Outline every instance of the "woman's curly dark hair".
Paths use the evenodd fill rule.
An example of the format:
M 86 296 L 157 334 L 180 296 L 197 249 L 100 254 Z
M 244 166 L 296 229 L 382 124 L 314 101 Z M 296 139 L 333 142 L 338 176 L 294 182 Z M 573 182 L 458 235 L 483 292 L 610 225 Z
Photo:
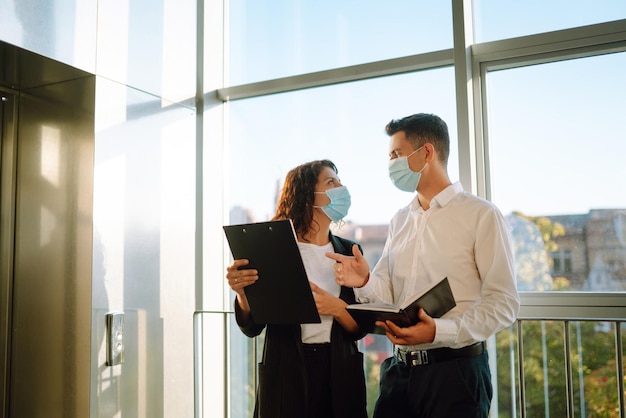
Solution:
M 273 220 L 284 219 L 291 219 L 293 223 L 296 234 L 300 237 L 304 237 L 313 225 L 313 209 L 315 187 L 317 183 L 320 172 L 326 167 L 331 168 L 335 173 L 339 173 L 334 163 L 329 160 L 316 160 L 301 165 L 294 168 L 287 173 L 282 189 L 281 196 Z

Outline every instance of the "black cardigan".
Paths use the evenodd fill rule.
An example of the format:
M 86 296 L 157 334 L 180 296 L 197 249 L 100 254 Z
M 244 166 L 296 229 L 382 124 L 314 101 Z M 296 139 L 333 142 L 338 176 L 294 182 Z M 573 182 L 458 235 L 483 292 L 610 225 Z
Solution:
M 249 337 L 256 337 L 267 327 L 264 344 L 262 361 L 258 366 L 259 383 L 254 414 L 254 418 L 283 418 L 306 417 L 307 396 L 305 364 L 303 358 L 303 351 L 300 325 L 273 325 L 257 324 L 252 321 L 246 324 L 242 323 L 240 307 L 235 299 L 235 314 L 237 322 L 242 332 Z M 334 416 L 338 418 L 367 418 L 366 405 L 366 390 L 363 366 L 363 354 L 358 351 L 356 341 L 363 337 L 363 333 L 351 334 L 334 320 L 331 331 L 331 380 Z M 346 255 L 352 255 L 352 246 L 354 242 L 331 234 L 331 239 L 335 252 Z M 356 303 L 353 289 L 342 286 L 340 292 L 340 298 L 349 304 Z

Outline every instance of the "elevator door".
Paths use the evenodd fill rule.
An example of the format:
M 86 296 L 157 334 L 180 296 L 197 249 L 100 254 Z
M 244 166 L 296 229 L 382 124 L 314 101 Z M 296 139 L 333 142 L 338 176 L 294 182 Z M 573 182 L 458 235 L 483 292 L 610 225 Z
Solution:
M 0 45 L 0 263 L 0 414 L 0 418 L 36 417 L 83 418 L 89 415 L 91 308 L 91 282 L 95 76 L 14 47 Z
M 0 87 L 0 404 L 2 408 L 0 412 L 0 417 L 6 417 L 8 402 L 9 351 L 10 343 L 9 338 L 13 267 L 15 200 L 15 113 L 15 95 L 9 90 Z

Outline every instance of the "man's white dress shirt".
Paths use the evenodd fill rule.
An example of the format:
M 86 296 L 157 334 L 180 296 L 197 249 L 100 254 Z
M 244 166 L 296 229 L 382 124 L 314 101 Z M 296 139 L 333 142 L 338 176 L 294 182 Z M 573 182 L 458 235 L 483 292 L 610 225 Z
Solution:
M 509 228 L 500 211 L 490 202 L 464 191 L 459 181 L 449 186 L 431 200 L 429 209 L 424 212 L 416 196 L 409 205 L 399 210 L 392 218 L 386 243 L 381 258 L 372 271 L 368 283 L 362 288 L 354 290 L 360 302 L 384 302 L 400 305 L 404 303 L 406 298 L 444 278 L 448 278 L 457 306 L 441 318 L 436 319 L 436 334 L 433 343 L 405 348 L 414 349 L 426 349 L 440 347 L 460 348 L 486 339 L 515 321 L 519 310 L 519 298 L 516 286 L 515 264 Z

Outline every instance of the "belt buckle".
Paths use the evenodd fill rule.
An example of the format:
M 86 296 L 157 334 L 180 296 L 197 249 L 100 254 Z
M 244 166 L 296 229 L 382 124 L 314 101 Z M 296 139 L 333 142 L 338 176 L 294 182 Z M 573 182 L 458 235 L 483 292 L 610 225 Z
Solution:
M 406 351 L 396 348 L 396 356 L 399 362 L 411 366 L 415 366 L 426 365 L 429 363 L 429 359 L 427 350 Z
M 427 350 L 419 350 L 417 351 L 412 351 L 410 352 L 411 364 L 413 366 L 426 365 L 429 363 L 428 354 Z

